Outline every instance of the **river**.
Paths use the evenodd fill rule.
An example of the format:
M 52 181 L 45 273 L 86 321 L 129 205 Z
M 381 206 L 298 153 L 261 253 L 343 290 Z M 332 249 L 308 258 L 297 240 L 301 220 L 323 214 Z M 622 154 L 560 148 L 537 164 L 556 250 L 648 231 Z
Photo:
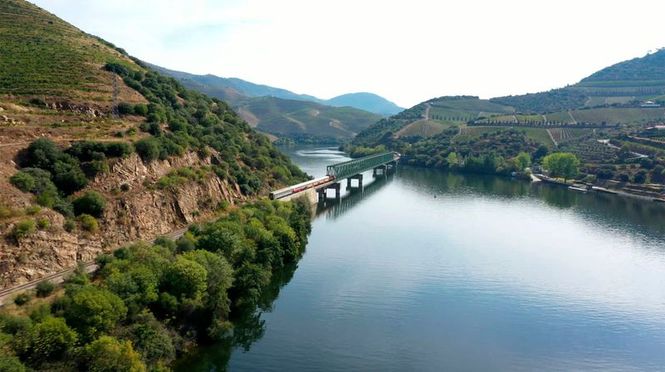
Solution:
M 371 172 L 365 175 L 365 192 L 347 195 L 340 203 L 318 212 L 305 256 L 277 282 L 261 313 L 251 318 L 235 344 L 206 347 L 179 366 L 183 370 L 284 371 L 321 370 L 399 371 L 576 370 L 652 370 L 665 369 L 665 206 L 608 195 L 578 193 L 557 187 L 488 176 L 463 175 L 399 166 L 395 175 L 372 182 Z M 334 149 L 287 148 L 292 159 L 311 175 L 323 175 L 326 165 L 347 159 Z

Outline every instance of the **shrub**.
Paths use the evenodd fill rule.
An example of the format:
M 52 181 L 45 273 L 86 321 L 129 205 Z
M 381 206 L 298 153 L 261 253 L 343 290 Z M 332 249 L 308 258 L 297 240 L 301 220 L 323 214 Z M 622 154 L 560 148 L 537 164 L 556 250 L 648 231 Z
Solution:
M 47 229 L 50 225 L 50 220 L 46 218 L 39 218 L 37 221 L 37 227 L 39 230 L 43 230 Z
M 160 144 L 158 140 L 154 138 L 148 138 L 137 141 L 135 144 L 136 151 L 143 160 L 147 162 L 150 162 L 159 158 L 161 150 Z
M 148 106 L 144 104 L 136 104 L 133 109 L 133 113 L 136 115 L 145 117 L 148 113 Z
M 17 223 L 14 227 L 11 233 L 12 237 L 17 240 L 23 238 L 32 234 L 36 231 L 36 223 L 32 220 L 24 220 Z
M 31 300 L 31 296 L 27 293 L 24 292 L 17 295 L 14 299 L 14 303 L 18 306 L 22 306 L 27 303 Z
M 99 226 L 98 222 L 96 218 L 90 215 L 86 214 L 83 214 L 78 217 L 80 223 L 83 230 L 93 233 L 97 232 L 99 230 Z
M 124 319 L 127 312 L 127 308 L 118 296 L 108 291 L 91 286 L 85 286 L 77 290 L 71 295 L 71 302 L 65 312 L 65 316 L 68 324 L 72 325 L 83 336 L 88 339 L 92 339 L 99 334 L 111 330 L 120 320 Z
M 17 353 L 22 359 L 27 360 L 32 365 L 37 367 L 45 362 L 56 361 L 64 359 L 66 355 L 72 351 L 76 343 L 77 335 L 65 322 L 62 318 L 56 318 L 50 317 L 30 328 L 27 332 L 17 335 L 16 348 Z
M 41 210 L 42 209 L 38 206 L 36 205 L 32 205 L 25 208 L 25 213 L 29 215 L 34 215 L 40 212 Z
M 83 355 L 85 370 L 92 372 L 113 372 L 117 371 L 124 372 L 138 372 L 146 370 L 145 366 L 141 360 L 139 354 L 134 350 L 130 341 L 120 341 L 113 337 L 107 336 L 103 336 L 86 346 L 83 351 Z
M 25 172 L 19 171 L 10 178 L 10 182 L 16 187 L 22 191 L 27 192 L 32 192 L 35 187 L 36 182 L 34 178 L 29 174 Z
M 7 372 L 25 372 L 26 368 L 20 361 L 17 357 L 9 355 L 5 355 L 0 353 L 0 371 Z
M 134 112 L 134 108 L 131 104 L 123 102 L 122 102 L 118 104 L 117 108 L 120 115 L 126 115 L 133 114 Z
M 75 215 L 87 214 L 96 217 L 101 217 L 103 213 L 106 206 L 106 201 L 102 195 L 94 191 L 89 191 L 80 197 L 74 200 L 73 204 L 74 210 Z
M 50 281 L 41 281 L 36 287 L 36 293 L 37 297 L 46 297 L 50 295 L 54 290 L 55 288 L 55 284 Z
M 63 229 L 68 232 L 70 232 L 74 231 L 76 227 L 76 223 L 75 221 L 71 219 L 67 219 L 63 224 Z

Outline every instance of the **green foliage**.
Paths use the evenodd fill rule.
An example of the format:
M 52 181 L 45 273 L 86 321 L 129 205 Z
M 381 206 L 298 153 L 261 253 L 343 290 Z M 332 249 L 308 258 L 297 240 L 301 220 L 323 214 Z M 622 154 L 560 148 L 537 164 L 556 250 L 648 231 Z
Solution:
M 106 201 L 104 197 L 100 194 L 94 191 L 88 191 L 83 195 L 74 200 L 73 204 L 75 215 L 88 214 L 95 217 L 101 217 L 103 213 L 106 206 Z
M 34 178 L 28 173 L 19 171 L 10 178 L 10 182 L 16 187 L 22 191 L 27 192 L 31 192 L 35 187 L 36 182 Z
M 0 352 L 0 371 L 7 372 L 25 372 L 26 368 L 17 357 L 10 355 L 5 355 Z
M 30 235 L 36 232 L 36 223 L 32 220 L 24 220 L 17 223 L 14 227 L 10 233 L 11 237 L 17 240 L 21 239 Z
M 50 281 L 46 280 L 48 281 L 43 281 L 37 284 L 36 289 L 36 293 L 38 297 L 46 297 L 50 295 L 54 290 L 55 288 L 55 284 Z
M 50 226 L 50 220 L 47 218 L 38 218 L 37 221 L 37 228 L 40 230 L 44 230 L 49 228 Z
M 276 296 L 281 276 L 276 274 L 286 266 L 294 264 L 303 253 L 311 227 L 309 207 L 301 203 L 272 202 L 266 200 L 231 210 L 226 217 L 200 227 L 194 227 L 176 242 L 165 238 L 156 239 L 154 246 L 142 243 L 116 250 L 113 255 L 101 255 L 97 261 L 100 267 L 92 284 L 82 265 L 65 284 L 65 295 L 54 300 L 51 306 L 45 305 L 32 311 L 31 318 L 0 315 L 0 335 L 5 337 L 22 362 L 36 369 L 129 370 L 161 370 L 170 364 L 186 345 L 218 339 L 237 338 L 249 343 L 262 328 L 257 318 L 250 336 L 235 328 L 236 324 L 244 328 L 246 314 L 254 314 L 257 306 L 268 306 L 265 301 Z M 47 284 L 40 284 L 38 291 L 40 296 L 50 291 Z
M 71 299 L 71 303 L 64 313 L 68 323 L 82 335 L 86 339 L 90 339 L 98 335 L 109 331 L 121 320 L 126 316 L 127 308 L 121 299 L 116 295 L 109 291 L 91 286 L 85 286 L 76 290 L 70 295 Z
M 167 269 L 161 286 L 168 292 L 180 300 L 188 299 L 195 300 L 200 300 L 206 289 L 207 277 L 208 273 L 202 265 L 183 256 L 176 258 L 175 262 Z
M 90 215 L 86 214 L 81 214 L 78 218 L 78 220 L 80 224 L 82 229 L 88 232 L 95 233 L 99 230 L 99 224 L 96 218 Z
M 149 162 L 159 159 L 161 151 L 160 143 L 157 139 L 153 138 L 147 138 L 137 141 L 135 144 L 136 151 L 139 155 L 144 161 Z
M 31 295 L 25 292 L 15 295 L 14 302 L 17 306 L 22 306 L 28 303 L 32 299 Z
M 26 361 L 32 366 L 38 367 L 43 363 L 62 360 L 72 352 L 78 338 L 76 332 L 69 327 L 62 318 L 57 318 L 49 317 L 28 329 L 16 335 L 14 342 L 14 348 L 20 358 Z
M 103 336 L 84 347 L 82 358 L 86 370 L 92 372 L 140 372 L 146 370 L 144 363 L 141 361 L 140 356 L 133 348 L 131 342 L 127 341 L 120 341 L 113 337 L 107 336 Z
M 553 177 L 562 177 L 567 180 L 574 177 L 578 174 L 580 162 L 574 154 L 566 153 L 553 153 L 543 158 L 543 167 L 548 170 Z
M 524 152 L 520 152 L 514 159 L 518 170 L 523 171 L 523 170 L 531 165 L 531 157 L 528 153 Z

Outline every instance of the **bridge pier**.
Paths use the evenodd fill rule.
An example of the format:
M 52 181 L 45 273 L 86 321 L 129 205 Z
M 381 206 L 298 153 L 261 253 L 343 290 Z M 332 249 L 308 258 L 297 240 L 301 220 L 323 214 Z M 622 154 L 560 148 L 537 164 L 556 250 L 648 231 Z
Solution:
M 378 166 L 373 168 L 373 175 L 375 178 L 378 174 L 379 175 L 385 176 L 386 174 L 387 165 L 385 164 Z
M 346 188 L 349 189 L 362 189 L 363 185 L 363 175 L 361 174 L 357 174 L 347 178 L 347 184 Z M 357 180 L 357 186 L 353 186 L 353 180 Z
M 327 201 L 328 197 L 328 190 L 333 189 L 335 192 L 334 200 L 339 201 L 341 197 L 341 183 L 337 182 L 334 183 L 327 186 L 317 190 L 318 196 L 318 202 L 320 203 L 324 203 Z

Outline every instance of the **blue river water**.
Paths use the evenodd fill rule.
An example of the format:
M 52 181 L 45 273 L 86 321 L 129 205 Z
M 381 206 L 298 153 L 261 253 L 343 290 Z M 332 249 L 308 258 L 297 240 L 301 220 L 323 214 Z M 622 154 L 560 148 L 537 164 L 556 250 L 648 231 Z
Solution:
M 400 166 L 395 174 L 372 181 L 371 173 L 365 175 L 365 191 L 346 195 L 340 203 L 317 212 L 306 254 L 280 284 L 271 303 L 256 317 L 252 337 L 242 345 L 211 345 L 187 360 L 182 370 L 287 371 L 404 371 L 665 370 L 665 206 L 608 195 L 578 193 L 560 188 L 497 177 L 460 175 Z M 311 175 L 322 175 L 327 164 L 347 159 L 335 150 L 309 147 L 286 149 L 292 159 Z

